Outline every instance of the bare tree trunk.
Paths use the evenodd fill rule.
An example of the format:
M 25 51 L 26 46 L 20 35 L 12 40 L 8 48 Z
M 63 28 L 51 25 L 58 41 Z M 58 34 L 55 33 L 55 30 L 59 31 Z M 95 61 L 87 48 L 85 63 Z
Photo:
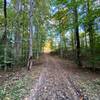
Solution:
M 85 40 L 85 48 L 87 48 L 88 47 L 87 42 L 87 34 L 85 30 L 85 34 L 84 32 L 85 36 L 84 35 Z
M 4 19 L 5 17 L 4 25 L 4 29 L 5 27 L 4 32 L 3 38 L 4 44 L 4 59 L 5 67 L 4 69 L 6 72 L 7 68 L 6 64 L 7 58 L 7 9 L 6 11 L 7 7 L 6 9 L 7 5 L 7 1 L 5 0 L 4 1 Z
M 29 0 L 30 9 L 29 10 L 29 52 L 28 65 L 27 63 L 28 70 L 31 70 L 32 64 L 33 51 L 32 48 L 33 50 L 32 44 L 33 46 L 33 13 L 34 1 L 33 0 Z
M 89 37 L 90 47 L 91 51 L 91 55 L 93 55 L 93 54 L 94 50 L 93 52 L 94 46 L 94 40 L 93 36 L 94 38 L 93 34 L 93 30 L 92 26 L 93 24 L 93 20 L 87 19 L 89 20 L 88 23 L 88 27 Z M 88 18 L 90 18 L 90 0 L 87 0 L 87 8 Z
M 20 22 L 19 18 L 21 7 L 21 1 L 20 0 L 16 0 L 16 7 L 15 5 L 16 11 L 16 27 L 15 40 L 15 58 L 18 64 L 19 59 L 21 55 L 21 39 L 20 26 Z
M 73 31 L 71 31 L 71 42 L 72 50 L 74 53 L 75 47 L 74 36 Z
M 81 66 L 80 53 L 80 42 L 79 35 L 78 22 L 78 17 L 77 6 L 75 4 L 74 10 L 75 22 L 75 29 L 76 41 L 76 54 L 77 60 L 76 58 L 78 66 Z M 74 1 L 76 4 L 76 0 Z
M 63 39 L 62 41 L 62 36 L 60 32 L 60 56 L 63 57 L 63 50 L 62 43 Z

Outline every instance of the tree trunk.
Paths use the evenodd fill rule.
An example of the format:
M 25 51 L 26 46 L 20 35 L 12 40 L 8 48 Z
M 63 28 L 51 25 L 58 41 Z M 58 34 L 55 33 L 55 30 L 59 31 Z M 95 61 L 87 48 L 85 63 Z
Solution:
M 63 50 L 62 43 L 63 41 L 61 33 L 60 34 L 60 55 L 62 59 L 63 55 Z
M 29 10 L 29 53 L 28 66 L 27 64 L 28 70 L 31 70 L 32 64 L 33 50 L 33 46 L 32 48 L 33 42 L 33 10 L 34 4 L 33 0 L 29 0 L 30 9 Z
M 71 31 L 71 42 L 72 50 L 74 53 L 75 47 L 75 40 L 74 42 L 75 38 L 74 40 L 74 34 L 73 33 L 75 32 Z
M 78 58 L 76 58 L 78 66 L 81 66 L 80 53 L 80 42 L 79 35 L 78 22 L 78 16 L 77 7 L 75 4 L 74 11 L 75 21 L 74 25 L 75 23 L 75 29 L 76 41 L 76 57 Z M 75 3 L 76 4 L 76 0 Z
M 92 25 L 93 25 L 93 20 L 92 19 L 88 19 L 88 27 L 89 37 L 90 49 L 91 55 L 92 65 L 94 68 L 94 37 Z M 87 0 L 87 12 L 88 18 L 91 18 L 90 11 L 90 0 Z M 95 71 L 95 68 L 94 69 Z
M 85 47 L 87 50 L 88 46 L 87 43 L 88 45 L 87 41 L 87 37 L 86 30 L 84 34 L 86 35 L 84 35 L 85 41 Z
M 6 8 L 7 10 L 6 6 L 7 8 L 7 4 L 6 0 L 4 0 L 4 19 L 5 17 L 4 25 L 4 29 L 5 27 L 4 32 L 3 38 L 4 44 L 4 59 L 5 67 L 4 69 L 6 72 L 7 68 L 6 64 L 7 60 L 7 12 Z
M 15 54 L 16 64 L 18 64 L 19 59 L 21 55 L 21 39 L 20 26 L 20 22 L 19 15 L 20 17 L 20 12 L 21 8 L 20 10 L 21 6 L 21 1 L 20 0 L 16 0 L 16 7 L 15 5 L 16 11 L 16 27 L 15 40 Z
M 89 37 L 90 47 L 91 51 L 91 55 L 93 55 L 94 44 L 93 33 L 93 27 L 92 29 L 93 21 L 89 19 L 88 19 L 88 27 Z M 91 18 L 90 17 L 90 2 L 91 1 L 87 0 L 87 12 L 88 18 Z

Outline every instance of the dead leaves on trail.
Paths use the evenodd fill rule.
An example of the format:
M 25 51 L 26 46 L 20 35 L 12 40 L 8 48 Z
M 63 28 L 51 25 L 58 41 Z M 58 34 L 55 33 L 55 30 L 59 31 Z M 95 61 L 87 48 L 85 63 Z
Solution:
M 34 71 L 33 69 L 32 71 L 32 75 L 31 72 L 27 72 L 27 70 L 25 69 L 23 69 L 20 71 L 7 75 L 5 79 L 0 87 L 0 100 L 22 100 L 20 99 L 25 97 L 24 96 L 28 95 L 28 92 L 29 94 L 31 87 L 32 89 L 33 84 L 35 84 L 36 79 L 38 79 L 41 68 L 39 67 L 35 68 L 37 66 L 34 66 Z
M 5 75 L 6 76 L 5 80 L 3 80 L 1 85 L 0 88 L 0 100 L 32 100 L 32 98 L 35 98 L 35 100 L 84 100 L 83 97 L 86 100 L 87 96 L 89 99 L 90 100 L 99 100 L 100 98 L 100 77 L 90 72 L 86 71 L 82 70 L 84 69 L 79 69 L 73 62 L 59 59 L 58 57 L 54 57 L 47 55 L 45 55 L 42 60 L 43 61 L 38 62 L 31 67 L 33 67 L 31 71 L 27 72 L 27 70 L 25 70 L 25 68 L 19 71 L 15 72 L 11 74 Z M 4 77 L 2 73 L 0 76 L 1 80 Z M 77 95 L 77 92 L 80 91 L 82 95 Z M 71 81 L 72 79 L 71 83 L 68 79 L 70 75 Z M 75 91 L 75 89 L 76 87 L 78 91 Z M 74 85 L 72 85 L 73 83 Z M 75 88 L 74 87 L 75 85 Z M 79 98 L 81 99 L 78 99 Z

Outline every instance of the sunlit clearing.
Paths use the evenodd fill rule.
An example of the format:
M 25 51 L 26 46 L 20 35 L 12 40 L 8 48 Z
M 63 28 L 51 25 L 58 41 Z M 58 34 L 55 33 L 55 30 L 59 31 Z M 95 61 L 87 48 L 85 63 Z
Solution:
M 46 41 L 44 48 L 44 53 L 50 53 L 52 51 L 51 48 L 51 43 L 49 39 L 48 41 Z

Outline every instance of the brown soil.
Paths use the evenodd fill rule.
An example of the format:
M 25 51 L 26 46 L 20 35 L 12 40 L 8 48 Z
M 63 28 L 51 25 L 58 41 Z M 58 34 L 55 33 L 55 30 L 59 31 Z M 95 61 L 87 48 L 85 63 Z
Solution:
M 46 55 L 43 57 L 44 63 L 42 66 L 43 68 L 39 77 L 38 81 L 35 85 L 31 90 L 31 92 L 29 96 L 24 98 L 26 99 L 24 100 L 88 100 L 88 98 L 89 98 L 87 94 L 86 94 L 81 90 L 81 86 L 78 86 L 78 83 L 77 83 L 80 79 L 81 77 L 81 81 L 84 81 L 94 79 L 100 76 L 96 76 L 98 75 L 92 73 L 92 72 L 85 71 L 81 69 L 78 68 L 73 62 L 66 60 L 62 60 L 57 57 L 53 57 L 49 55 Z M 94 99 L 97 100 L 99 99 Z M 83 99 L 84 98 L 86 99 Z
M 20 77 L 27 75 L 27 77 L 31 77 L 31 83 L 28 83 L 27 87 L 30 87 L 29 91 L 28 89 L 28 93 L 26 96 L 24 95 L 21 100 L 100 100 L 100 74 L 97 74 L 85 69 L 82 69 L 78 68 L 76 64 L 71 61 L 64 59 L 63 60 L 59 58 L 56 56 L 51 56 L 47 54 L 45 54 L 45 55 L 41 57 L 41 61 L 38 62 L 40 63 L 36 63 L 34 64 L 36 65 L 32 66 L 32 70 L 29 72 L 26 71 L 24 67 L 24 70 L 19 70 L 21 71 L 17 72 L 13 75 L 13 73 L 11 77 L 16 76 L 16 73 L 18 73 L 17 75 Z M 3 84 L 4 79 L 7 79 L 7 77 L 9 77 L 9 75 L 5 75 L 7 76 L 6 78 L 3 77 L 3 73 L 1 75 L 0 73 L 1 77 L 2 75 L 0 83 L 1 82 Z M 96 80 L 98 81 L 95 81 Z

